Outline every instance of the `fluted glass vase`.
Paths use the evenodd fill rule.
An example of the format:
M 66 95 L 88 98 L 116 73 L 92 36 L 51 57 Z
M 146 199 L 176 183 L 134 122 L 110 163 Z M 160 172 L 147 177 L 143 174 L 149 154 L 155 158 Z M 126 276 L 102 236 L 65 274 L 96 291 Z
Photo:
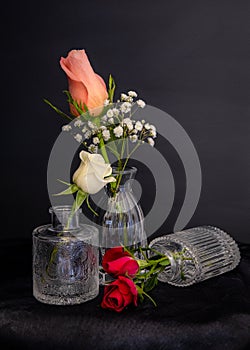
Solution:
M 137 170 L 135 167 L 127 167 L 124 171 L 119 171 L 118 168 L 113 168 L 112 174 L 116 179 L 116 183 L 108 184 L 105 189 L 104 194 L 97 206 L 96 210 L 98 214 L 95 218 L 96 223 L 99 225 L 100 261 L 100 284 L 104 284 L 112 278 L 102 270 L 102 258 L 106 251 L 110 248 L 123 245 L 132 248 L 136 248 L 147 245 L 147 238 L 144 229 L 144 217 L 142 209 L 140 205 L 135 197 L 132 186 Z

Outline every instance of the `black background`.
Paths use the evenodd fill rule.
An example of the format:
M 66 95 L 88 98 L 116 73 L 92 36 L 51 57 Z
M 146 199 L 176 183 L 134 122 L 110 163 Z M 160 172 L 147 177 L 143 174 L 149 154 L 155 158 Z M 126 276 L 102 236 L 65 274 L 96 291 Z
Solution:
M 250 59 L 250 4 L 248 0 L 192 1 L 179 0 L 175 1 L 162 0 L 154 1 L 82 1 L 46 1 L 8 1 L 2 10 L 2 63 L 1 67 L 2 87 L 1 139 L 2 161 L 1 173 L 2 223 L 1 239 L 30 238 L 33 228 L 48 221 L 49 202 L 46 181 L 47 163 L 53 143 L 60 132 L 64 121 L 43 102 L 43 98 L 47 98 L 63 109 L 68 109 L 63 90 L 67 88 L 66 76 L 59 66 L 59 59 L 72 49 L 85 48 L 94 69 L 106 80 L 111 72 L 118 84 L 117 93 L 132 90 L 137 91 L 146 102 L 167 112 L 183 126 L 192 140 L 199 155 L 202 169 L 203 183 L 201 197 L 196 212 L 187 227 L 210 224 L 224 229 L 239 241 L 249 243 L 250 210 L 249 197 L 250 162 L 249 151 L 250 117 L 249 113 L 250 73 L 249 65 Z M 171 232 L 183 196 L 184 186 L 183 170 L 177 156 L 167 142 L 159 142 L 158 146 L 166 154 L 178 183 L 175 207 L 160 233 Z M 150 203 L 142 203 L 146 208 Z

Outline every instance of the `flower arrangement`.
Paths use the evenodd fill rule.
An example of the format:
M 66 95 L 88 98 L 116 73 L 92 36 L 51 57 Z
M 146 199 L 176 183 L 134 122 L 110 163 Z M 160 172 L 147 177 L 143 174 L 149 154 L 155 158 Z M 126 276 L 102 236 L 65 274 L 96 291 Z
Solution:
M 89 61 L 85 50 L 71 50 L 65 59 L 63 56 L 60 60 L 60 64 L 67 76 L 69 89 L 64 91 L 66 95 L 70 110 L 70 115 L 59 109 L 46 99 L 44 101 L 59 114 L 67 119 L 69 123 L 63 126 L 62 130 L 66 132 L 70 132 L 74 138 L 83 148 L 79 155 L 81 162 L 79 167 L 74 174 L 72 183 L 61 181 L 69 187 L 57 195 L 62 195 L 76 193 L 76 197 L 73 207 L 73 213 L 82 205 L 85 200 L 91 210 L 88 200 L 88 195 L 96 193 L 109 182 L 113 196 L 117 193 L 123 172 L 127 165 L 130 158 L 140 145 L 147 143 L 151 146 L 154 146 L 157 134 L 155 126 L 148 123 L 144 120 L 135 120 L 133 117 L 138 109 L 143 109 L 146 105 L 142 99 L 137 99 L 137 93 L 134 91 L 129 91 L 120 95 L 120 99 L 114 102 L 114 97 L 116 85 L 112 76 L 110 74 L 107 89 L 104 80 L 98 75 L 94 71 Z M 117 161 L 118 174 L 112 176 L 112 169 L 109 158 L 111 153 Z
M 138 249 L 145 259 L 137 259 L 134 254 L 136 250 L 131 251 L 124 247 L 120 246 L 109 249 L 104 255 L 102 263 L 103 269 L 109 274 L 114 277 L 114 280 L 105 286 L 103 299 L 101 305 L 103 308 L 115 311 L 120 312 L 130 305 L 137 306 L 139 301 L 143 301 L 145 297 L 149 298 L 154 305 L 157 306 L 155 302 L 148 293 L 158 284 L 157 276 L 171 263 L 168 257 L 152 248 L 138 248 Z M 177 257 L 181 257 L 179 253 Z

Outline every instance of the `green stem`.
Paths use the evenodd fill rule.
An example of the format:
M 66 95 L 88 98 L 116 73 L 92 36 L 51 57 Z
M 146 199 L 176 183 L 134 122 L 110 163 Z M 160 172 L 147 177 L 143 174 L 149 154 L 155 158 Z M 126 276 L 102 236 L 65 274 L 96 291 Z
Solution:
M 127 157 L 125 161 L 122 169 L 118 177 L 118 179 L 116 183 L 115 191 L 117 191 L 117 189 L 118 189 L 122 178 L 122 174 L 125 169 L 129 159 L 131 156 L 136 150 L 140 145 L 140 143 L 138 143 L 130 153 Z
M 100 138 L 100 142 L 99 146 L 100 144 L 100 149 L 103 157 L 106 163 L 108 164 L 110 163 L 109 160 L 108 156 L 104 142 L 103 138 Z
M 143 294 L 149 298 L 152 303 L 153 303 L 156 308 L 157 306 L 156 302 L 151 298 L 153 297 L 151 297 L 144 291 L 143 290 Z
M 89 200 L 89 196 L 86 197 L 86 202 L 89 209 L 97 216 L 98 216 L 98 212 L 97 214 L 92 207 L 90 205 Z

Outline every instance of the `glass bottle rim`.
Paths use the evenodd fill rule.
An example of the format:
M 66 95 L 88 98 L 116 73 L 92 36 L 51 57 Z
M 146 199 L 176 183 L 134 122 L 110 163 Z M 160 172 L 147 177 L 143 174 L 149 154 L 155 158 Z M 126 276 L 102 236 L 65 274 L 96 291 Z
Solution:
M 62 212 L 70 212 L 72 209 L 72 205 L 58 205 L 54 206 L 51 206 L 49 209 L 49 213 Z M 80 208 L 75 212 L 77 213 L 81 213 L 82 211 L 82 209 Z

